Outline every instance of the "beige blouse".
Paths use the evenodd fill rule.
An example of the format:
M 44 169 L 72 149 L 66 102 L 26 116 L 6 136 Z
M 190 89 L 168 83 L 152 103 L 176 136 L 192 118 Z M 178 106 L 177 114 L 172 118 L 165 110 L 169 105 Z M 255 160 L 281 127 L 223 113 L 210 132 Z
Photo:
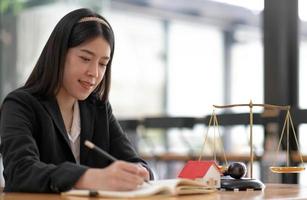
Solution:
M 70 131 L 70 133 L 68 133 L 68 137 L 70 142 L 70 146 L 76 161 L 77 161 L 78 164 L 80 164 L 80 134 L 81 130 L 80 117 L 80 113 L 78 101 L 76 101 L 74 105 L 73 119 Z

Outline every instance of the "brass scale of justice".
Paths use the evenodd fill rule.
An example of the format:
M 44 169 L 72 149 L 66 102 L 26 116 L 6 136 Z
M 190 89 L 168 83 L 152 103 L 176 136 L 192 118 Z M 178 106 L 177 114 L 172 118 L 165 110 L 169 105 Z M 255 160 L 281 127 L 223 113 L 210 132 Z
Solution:
M 303 161 L 295 131 L 292 119 L 290 112 L 290 106 L 283 106 L 268 104 L 253 104 L 251 100 L 249 104 L 240 104 L 218 105 L 213 105 L 214 108 L 221 109 L 236 107 L 250 107 L 249 118 L 249 128 L 250 136 L 249 134 L 250 156 L 250 165 L 249 169 L 250 179 L 252 179 L 253 173 L 253 161 L 254 157 L 253 152 L 253 107 L 262 107 L 266 110 L 275 110 L 279 111 L 286 110 L 286 115 L 283 126 L 277 149 L 275 159 L 277 157 L 284 134 L 286 129 L 287 143 L 287 156 L 286 154 L 287 166 L 275 166 L 276 159 L 270 169 L 273 173 L 299 173 L 305 170 Z M 302 166 L 289 166 L 289 158 L 290 154 L 289 149 L 289 140 L 290 126 L 295 139 L 300 159 Z M 219 135 L 218 138 L 222 138 L 221 137 L 217 118 L 214 109 L 210 118 L 208 126 L 203 145 L 202 146 L 199 158 L 201 160 L 204 149 L 205 144 L 207 139 L 210 127 L 213 120 L 214 134 L 213 146 L 214 159 L 216 162 L 215 137 L 215 130 L 216 128 Z M 225 152 L 222 144 L 221 145 L 226 166 L 228 165 Z M 224 168 L 222 165 L 222 169 Z

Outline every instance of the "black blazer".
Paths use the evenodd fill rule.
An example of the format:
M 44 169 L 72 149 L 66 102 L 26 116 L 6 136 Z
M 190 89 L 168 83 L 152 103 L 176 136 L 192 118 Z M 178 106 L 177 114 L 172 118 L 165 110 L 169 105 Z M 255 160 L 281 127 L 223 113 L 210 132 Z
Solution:
M 3 157 L 5 186 L 5 191 L 12 192 L 60 192 L 70 189 L 85 171 L 89 167 L 103 168 L 109 165 L 110 161 L 102 158 L 94 152 L 89 150 L 83 145 L 85 140 L 93 141 L 96 145 L 105 150 L 118 159 L 125 160 L 131 162 L 141 162 L 149 171 L 152 177 L 150 170 L 145 161 L 141 160 L 133 149 L 131 144 L 113 115 L 111 107 L 108 102 L 104 103 L 91 96 L 83 101 L 79 101 L 81 123 L 80 146 L 80 164 L 77 164 L 70 148 L 69 141 L 59 107 L 55 98 L 44 98 L 32 95 L 24 89 L 18 89 L 7 96 L 4 101 L 1 110 L 0 130 L 1 138 L 1 144 L 0 149 Z

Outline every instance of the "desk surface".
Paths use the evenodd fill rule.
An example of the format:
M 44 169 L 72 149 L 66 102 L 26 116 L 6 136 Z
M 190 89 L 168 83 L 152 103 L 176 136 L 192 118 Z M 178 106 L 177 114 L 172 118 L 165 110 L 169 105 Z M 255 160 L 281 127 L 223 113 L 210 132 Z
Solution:
M 220 200 L 224 199 L 230 200 L 247 199 L 245 200 L 274 199 L 279 199 L 283 198 L 292 199 L 307 199 L 307 187 L 293 184 L 267 184 L 265 189 L 262 191 L 240 191 L 236 192 L 230 191 L 219 191 L 215 193 L 203 195 L 193 195 L 170 197 L 172 196 L 155 196 L 147 198 L 138 198 L 138 200 L 154 199 L 175 200 L 199 200 L 203 199 L 210 200 Z M 86 200 L 103 199 L 101 198 L 94 198 L 74 197 L 70 197 L 52 194 L 40 194 L 18 193 L 4 193 L 0 195 L 0 200 L 22 200 L 26 199 L 37 200 Z

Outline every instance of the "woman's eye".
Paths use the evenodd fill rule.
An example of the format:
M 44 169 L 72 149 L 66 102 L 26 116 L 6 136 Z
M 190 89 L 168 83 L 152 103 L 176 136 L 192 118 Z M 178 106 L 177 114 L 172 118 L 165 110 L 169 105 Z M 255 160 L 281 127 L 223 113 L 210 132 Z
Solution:
M 90 61 L 90 59 L 85 57 L 80 56 L 80 57 L 82 60 L 88 62 L 86 61 Z
M 103 63 L 102 63 L 98 64 L 102 67 L 106 67 L 108 65 Z

